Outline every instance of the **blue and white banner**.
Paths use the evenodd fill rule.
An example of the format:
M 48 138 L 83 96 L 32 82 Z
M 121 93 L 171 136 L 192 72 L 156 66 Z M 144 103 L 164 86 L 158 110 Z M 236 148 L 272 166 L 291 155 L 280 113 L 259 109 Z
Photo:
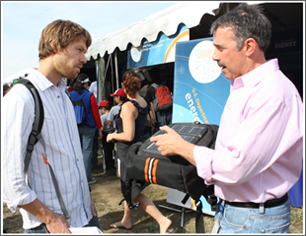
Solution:
M 163 33 L 161 32 L 156 41 L 152 42 L 145 41 L 142 47 L 136 47 L 138 48 L 132 46 L 130 50 L 128 51 L 127 66 L 128 69 L 140 68 L 150 66 L 157 65 L 170 62 L 174 62 L 175 56 L 175 47 L 177 42 L 188 41 L 189 39 L 189 29 L 184 24 L 180 24 L 177 33 L 173 35 L 168 37 Z
M 174 86 L 173 117 L 172 122 L 190 122 L 199 121 L 200 123 L 213 124 L 219 125 L 221 116 L 230 91 L 230 80 L 226 79 L 220 68 L 212 58 L 214 48 L 211 37 L 206 39 L 194 40 L 177 43 L 176 50 L 174 82 Z

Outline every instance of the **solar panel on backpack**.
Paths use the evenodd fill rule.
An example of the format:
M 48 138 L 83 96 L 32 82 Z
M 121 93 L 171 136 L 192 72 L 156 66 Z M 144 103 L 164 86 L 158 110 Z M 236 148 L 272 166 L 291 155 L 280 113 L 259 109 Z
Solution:
M 204 124 L 186 123 L 174 123 L 169 125 L 170 128 L 174 129 L 177 133 L 181 135 L 182 138 L 188 142 L 195 144 L 197 144 L 208 131 L 208 126 Z M 149 157 L 147 156 L 163 159 L 168 159 L 172 160 L 175 158 L 173 157 L 165 157 L 158 151 L 158 147 L 154 143 L 150 142 L 150 139 L 148 139 L 140 146 L 138 155 L 139 154 L 140 156 Z M 180 157 L 175 157 L 176 158 L 175 162 L 181 163 L 184 164 L 188 162 L 184 159 L 185 158 Z M 165 131 L 160 130 L 153 135 L 153 136 L 162 135 L 160 134 L 165 134 Z

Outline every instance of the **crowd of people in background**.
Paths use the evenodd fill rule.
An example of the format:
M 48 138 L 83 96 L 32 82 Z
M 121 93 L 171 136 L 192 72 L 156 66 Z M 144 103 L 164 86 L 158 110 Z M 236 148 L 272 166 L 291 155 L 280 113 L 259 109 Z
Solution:
M 127 95 L 123 89 L 119 88 L 113 93 L 109 94 L 108 99 L 103 99 L 98 105 L 101 120 L 103 128 L 102 139 L 98 139 L 98 129 L 96 126 L 96 132 L 93 144 L 93 152 L 91 160 L 91 170 L 97 169 L 98 165 L 97 154 L 98 150 L 101 150 L 103 159 L 102 168 L 104 173 L 112 173 L 116 172 L 119 177 L 118 168 L 118 159 L 116 156 L 116 143 L 107 143 L 106 140 L 107 135 L 116 131 L 117 129 L 116 123 L 114 117 L 119 112 L 122 105 L 127 99 Z M 153 68 L 149 70 L 149 78 L 142 78 L 139 94 L 149 102 L 150 106 L 150 111 L 147 117 L 145 127 L 145 134 L 149 137 L 153 135 L 161 126 L 171 124 L 172 114 L 172 108 L 164 112 L 155 111 L 153 104 L 153 100 L 155 99 L 155 89 L 152 85 L 153 83 L 164 84 L 165 82 L 162 77 L 160 70 L 157 68 Z M 87 88 L 88 91 L 93 93 L 97 101 L 97 81 L 93 81 Z M 69 92 L 73 91 L 73 85 L 76 80 L 73 80 L 68 87 Z M 112 107 L 111 104 L 115 104 Z M 93 181 L 89 182 L 93 184 Z

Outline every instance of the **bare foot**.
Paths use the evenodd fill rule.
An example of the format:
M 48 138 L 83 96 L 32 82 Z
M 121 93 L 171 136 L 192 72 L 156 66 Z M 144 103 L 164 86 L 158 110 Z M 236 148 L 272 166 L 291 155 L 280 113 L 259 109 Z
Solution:
M 160 233 L 166 233 L 168 229 L 172 223 L 172 221 L 170 219 L 166 218 L 166 220 L 161 223 L 160 226 Z
M 125 225 L 120 221 L 121 222 L 116 222 L 109 225 L 110 228 L 117 228 L 129 230 L 132 229 L 132 225 Z

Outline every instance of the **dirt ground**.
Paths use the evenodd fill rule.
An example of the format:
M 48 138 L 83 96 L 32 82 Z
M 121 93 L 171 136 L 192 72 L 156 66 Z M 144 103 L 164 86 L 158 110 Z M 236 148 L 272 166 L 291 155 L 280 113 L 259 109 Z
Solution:
M 92 189 L 91 195 L 97 210 L 100 223 L 104 234 L 152 234 L 159 233 L 159 228 L 156 221 L 138 207 L 133 210 L 133 227 L 131 230 L 119 229 L 113 229 L 109 228 L 110 224 L 120 220 L 123 214 L 123 205 L 118 205 L 122 198 L 119 179 L 116 175 L 116 173 L 103 173 L 101 159 L 99 159 L 99 165 L 98 169 L 92 171 L 93 176 L 97 179 L 97 183 L 90 185 Z M 172 204 L 167 203 L 167 188 L 162 186 L 152 184 L 142 191 L 143 193 L 151 199 L 162 213 L 167 217 L 172 220 L 171 230 L 177 228 L 176 234 L 188 233 L 192 234 L 196 233 L 195 226 L 196 213 L 193 211 L 186 212 L 182 220 L 182 213 L 171 210 L 160 206 L 161 205 L 181 210 L 181 208 Z M 3 229 L 8 233 L 23 233 L 21 216 L 19 212 L 12 214 L 3 203 Z M 292 208 L 292 222 L 289 231 L 291 233 L 303 233 L 303 209 Z M 210 233 L 213 225 L 213 217 L 204 214 L 205 233 Z

